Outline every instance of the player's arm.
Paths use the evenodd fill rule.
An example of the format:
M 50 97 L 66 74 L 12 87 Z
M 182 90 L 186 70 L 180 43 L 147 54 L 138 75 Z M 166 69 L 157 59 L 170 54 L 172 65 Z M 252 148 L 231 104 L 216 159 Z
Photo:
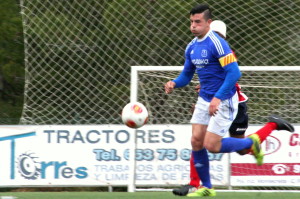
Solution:
M 225 39 L 219 39 L 213 46 L 213 53 L 218 60 L 220 64 L 220 66 L 224 69 L 225 73 L 225 77 L 224 81 L 222 85 L 217 92 L 216 91 L 215 97 L 221 100 L 224 100 L 232 90 L 235 86 L 235 85 L 241 76 L 241 73 L 238 66 L 237 59 L 235 55 L 231 49 Z
M 190 48 L 189 50 L 190 45 L 189 44 L 185 52 L 185 59 L 184 68 L 180 74 L 177 78 L 171 81 L 168 81 L 165 85 L 165 93 L 170 93 L 175 89 L 173 88 L 178 88 L 186 86 L 190 82 L 193 77 L 195 71 L 195 67 L 191 61 L 190 58 L 189 53 L 190 55 Z
M 234 58 L 233 54 L 230 54 L 225 56 L 225 57 L 226 58 L 233 59 L 227 62 L 229 63 L 224 63 L 227 65 L 222 65 L 221 60 L 220 62 L 226 72 L 226 74 L 224 82 L 220 88 L 215 95 L 215 97 L 221 100 L 224 100 L 224 96 L 225 96 L 230 92 L 237 82 L 241 76 L 241 72 L 240 71 L 237 63 L 235 58 Z M 221 59 L 225 59 L 224 58 L 220 58 L 219 60 Z
M 174 87 L 177 88 L 183 87 L 190 83 L 191 79 L 193 78 L 194 72 L 195 71 L 187 71 L 183 70 L 177 78 L 172 81 L 175 82 L 176 86 Z
M 224 68 L 226 72 L 226 76 L 224 81 L 222 85 L 215 95 L 210 104 L 209 111 L 210 115 L 214 115 L 217 113 L 220 102 L 225 99 L 224 96 L 226 96 L 232 89 L 235 85 L 238 80 L 241 76 L 241 73 L 238 67 L 238 65 L 236 61 L 226 65 Z
M 218 59 L 220 63 L 221 67 L 223 67 L 225 71 L 226 75 L 224 81 L 222 85 L 216 93 L 210 104 L 209 111 L 210 115 L 215 115 L 218 109 L 218 107 L 221 101 L 222 100 L 226 99 L 227 94 L 230 92 L 235 85 L 238 80 L 241 76 L 241 73 L 238 66 L 237 60 L 235 56 L 230 48 L 228 44 L 225 40 L 219 40 L 218 45 L 218 49 L 215 44 L 214 47 L 213 52 Z
M 167 94 L 172 92 L 174 88 L 184 87 L 185 86 L 190 82 L 193 77 L 194 73 L 194 71 L 187 71 L 183 70 L 177 78 L 173 80 L 166 83 L 165 86 L 165 91 Z

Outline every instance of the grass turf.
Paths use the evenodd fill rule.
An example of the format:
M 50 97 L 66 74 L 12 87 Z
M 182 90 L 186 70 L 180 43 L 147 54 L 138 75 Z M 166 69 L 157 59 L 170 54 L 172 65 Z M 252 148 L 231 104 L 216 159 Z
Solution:
M 16 199 L 152 199 L 154 198 L 159 199 L 163 199 L 186 198 L 188 197 L 183 197 L 175 196 L 170 192 L 138 192 L 134 193 L 122 192 L 0 192 L 0 199 L 1 199 L 1 196 L 13 196 L 18 198 Z M 300 199 L 300 193 L 294 193 L 278 192 L 274 193 L 250 192 L 246 193 L 236 192 L 217 192 L 217 196 L 212 198 L 215 199 L 274 199 Z

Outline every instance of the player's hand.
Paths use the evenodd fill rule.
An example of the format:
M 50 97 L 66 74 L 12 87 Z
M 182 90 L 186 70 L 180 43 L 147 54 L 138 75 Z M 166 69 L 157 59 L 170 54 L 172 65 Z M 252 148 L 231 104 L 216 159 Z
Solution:
M 168 94 L 172 92 L 173 91 L 176 84 L 176 83 L 172 81 L 168 81 L 165 85 L 165 93 Z
M 220 104 L 221 100 L 215 97 L 211 100 L 209 108 L 209 113 L 211 116 L 215 116 L 217 114 L 218 108 Z
M 197 93 L 201 92 L 200 91 L 200 84 L 199 84 L 194 87 L 196 88 L 194 88 Z

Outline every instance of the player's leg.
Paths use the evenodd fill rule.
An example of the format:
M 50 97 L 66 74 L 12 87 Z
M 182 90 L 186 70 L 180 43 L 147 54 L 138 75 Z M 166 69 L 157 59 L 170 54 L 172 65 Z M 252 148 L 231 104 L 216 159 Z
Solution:
M 273 130 L 285 130 L 287 131 L 294 132 L 294 128 L 290 123 L 283 119 L 278 116 L 270 116 L 269 118 L 269 122 L 266 124 L 259 130 L 255 133 L 251 134 L 248 138 L 252 139 L 253 143 L 251 150 L 257 161 L 257 164 L 260 165 L 263 163 L 263 154 L 260 145 L 266 138 L 266 137 L 270 135 Z M 234 150 L 230 147 L 234 142 L 226 140 L 222 140 L 222 144 L 224 144 L 220 150 L 220 152 L 230 152 L 230 150 Z M 236 142 L 237 146 L 240 146 L 240 144 Z M 226 148 L 226 146 L 229 147 L 229 148 Z M 242 150 L 245 151 L 246 149 Z
M 238 111 L 237 115 L 234 120 L 229 129 L 229 131 L 230 137 L 239 138 L 245 138 L 245 133 L 248 127 L 248 123 L 249 119 L 247 112 L 247 106 L 246 102 L 240 102 L 238 105 Z M 249 149 L 244 149 L 236 152 L 240 154 L 240 155 L 244 155 L 249 153 Z
M 174 188 L 172 191 L 174 195 L 182 196 L 186 196 L 189 193 L 191 193 L 195 191 L 200 185 L 200 179 L 197 173 L 196 169 L 194 165 L 194 160 L 193 155 L 191 152 L 190 161 L 190 181 L 189 183 L 178 188 Z M 196 104 L 192 104 L 191 113 L 194 113 L 195 108 Z M 199 85 L 194 88 L 198 91 L 196 92 L 199 93 L 200 85 Z
M 246 102 L 240 102 L 238 106 L 238 112 L 236 117 L 229 129 L 230 137 L 240 138 L 244 138 L 245 136 L 245 132 L 248 127 L 248 120 L 249 120 L 247 112 L 247 106 Z M 269 117 L 269 122 L 265 124 L 262 128 L 258 130 L 258 131 L 254 133 L 257 134 L 261 143 L 265 140 L 267 136 L 268 136 L 275 130 L 284 130 L 292 132 L 294 131 L 294 127 L 288 122 L 284 120 L 277 116 L 274 116 L 274 115 Z M 236 152 L 241 155 L 250 154 L 248 153 L 252 150 L 245 149 L 241 151 Z
M 186 196 L 189 193 L 195 192 L 200 185 L 200 178 L 198 176 L 196 169 L 194 165 L 194 159 L 192 154 L 191 153 L 190 164 L 190 181 L 189 183 L 178 188 L 173 189 L 172 191 L 174 195 L 182 196 Z
M 209 162 L 207 150 L 203 148 L 203 144 L 207 128 L 207 124 L 209 123 L 210 117 L 208 113 L 209 102 L 204 101 L 203 99 L 199 97 L 191 120 L 192 126 L 192 136 L 191 140 L 192 148 L 192 153 L 194 160 L 194 165 L 196 169 L 198 175 L 201 180 L 202 187 L 196 191 L 196 196 L 202 196 L 198 194 L 198 190 L 204 190 L 203 194 L 205 194 L 210 193 L 207 195 L 215 195 L 215 193 L 213 189 L 212 188 L 209 171 Z M 194 197 L 193 193 L 186 195 L 189 197 Z
M 194 165 L 198 175 L 201 180 L 202 184 L 202 186 L 204 186 L 208 188 L 212 188 L 212 186 L 209 173 L 209 162 L 207 150 L 203 148 L 203 144 L 206 132 L 207 126 L 208 125 L 196 124 L 192 124 L 192 136 L 191 140 L 192 148 L 192 153 L 194 160 Z
M 194 165 L 194 159 L 192 154 L 191 153 L 190 164 L 190 181 L 189 183 L 178 188 L 173 189 L 172 191 L 174 195 L 182 196 L 186 196 L 189 193 L 195 192 L 200 185 L 200 179 L 197 173 L 196 169 Z
M 173 194 L 181 196 L 183 196 L 187 195 L 187 194 L 195 191 L 200 185 L 200 179 L 197 172 L 196 167 L 195 169 L 194 158 L 193 153 L 191 153 L 190 164 L 190 180 L 189 184 L 185 185 L 181 186 L 183 187 L 173 189 Z M 198 96 L 197 104 L 193 105 L 192 111 L 193 115 L 192 120 L 191 118 L 191 123 L 196 123 L 194 124 L 201 123 L 208 123 L 209 118 L 208 114 L 205 114 L 203 115 L 204 110 L 207 108 L 208 105 L 209 104 L 199 97 Z M 203 142 L 201 143 L 194 143 L 200 145 L 200 147 L 203 147 Z M 207 129 L 203 130 L 206 131 L 206 130 Z M 204 122 L 203 120 L 204 118 Z
M 209 162 L 207 149 L 203 148 L 203 144 L 205 136 L 207 129 L 207 125 L 211 117 L 208 113 L 210 103 L 205 101 L 199 97 L 191 120 L 193 132 L 191 141 L 192 145 L 192 153 L 194 160 L 194 165 L 196 169 L 198 175 L 201 180 L 202 186 L 196 191 L 187 195 L 189 197 L 213 196 L 217 195 L 212 187 L 210 178 L 209 169 Z
M 197 189 L 198 188 L 189 184 L 185 185 L 184 185 L 179 188 L 176 188 L 172 190 L 173 194 L 179 196 L 186 196 L 187 194 L 195 192 Z
M 212 196 L 216 196 L 216 193 L 212 186 L 210 178 L 209 169 L 209 163 L 208 154 L 206 148 L 201 147 L 200 149 L 201 143 L 203 147 L 203 142 L 206 136 L 204 132 L 204 136 L 205 135 L 203 138 L 203 131 L 207 130 L 207 125 L 193 124 L 193 128 L 192 145 L 193 150 L 192 152 L 194 159 L 194 163 L 197 173 L 201 180 L 202 184 L 201 188 L 200 186 L 195 192 L 187 194 L 188 197 L 193 197 Z
M 206 134 L 205 143 L 204 145 L 210 152 L 215 153 L 227 153 L 240 151 L 246 149 L 251 149 L 256 160 L 258 165 L 261 165 L 263 162 L 263 153 L 261 149 L 260 144 L 259 137 L 255 134 L 243 139 L 230 137 L 226 138 L 223 138 L 213 132 L 208 131 Z
M 190 181 L 189 185 L 193 186 L 194 187 L 199 187 L 200 185 L 200 179 L 198 175 L 195 167 L 193 163 L 194 163 L 194 158 L 192 154 L 191 153 L 190 166 Z
M 221 101 L 218 112 L 215 116 L 210 119 L 208 127 L 208 131 L 206 134 L 204 145 L 210 152 L 215 153 L 221 152 L 222 153 L 226 153 L 239 151 L 250 148 L 253 150 L 253 154 L 257 161 L 257 164 L 262 165 L 263 153 L 260 147 L 260 142 L 258 136 L 254 135 L 247 138 L 242 139 L 229 137 L 227 138 L 223 138 L 226 133 L 229 129 L 233 121 L 237 114 L 238 106 L 238 98 L 236 94 L 232 98 L 225 100 Z
M 273 132 L 271 131 L 278 130 L 285 130 L 290 132 L 294 132 L 294 127 L 287 121 L 283 119 L 278 116 L 274 115 L 273 115 L 269 117 L 269 122 L 267 123 L 260 129 L 256 132 L 253 134 L 256 134 L 258 136 L 261 143 Z
M 231 138 L 223 138 L 229 130 L 233 122 L 237 115 L 239 103 L 237 93 L 231 98 L 226 100 L 222 100 L 218 108 L 217 114 L 210 119 L 208 126 L 207 133 L 205 138 L 204 145 L 209 151 L 214 153 L 223 152 L 232 152 L 239 151 L 246 148 L 250 148 L 252 144 L 251 139 L 244 140 L 246 139 Z

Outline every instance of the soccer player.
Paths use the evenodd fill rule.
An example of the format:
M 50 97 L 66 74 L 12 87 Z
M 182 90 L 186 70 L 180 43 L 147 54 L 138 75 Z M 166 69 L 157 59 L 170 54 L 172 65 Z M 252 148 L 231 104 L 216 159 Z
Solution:
M 238 105 L 238 98 L 235 85 L 241 75 L 237 62 L 227 42 L 210 29 L 210 23 L 212 22 L 211 9 L 206 5 L 198 5 L 190 11 L 191 32 L 197 37 L 188 44 L 185 53 L 185 58 L 184 69 L 176 79 L 165 83 L 165 92 L 170 93 L 176 88 L 185 86 L 190 82 L 195 72 L 197 72 L 200 82 L 201 87 L 199 95 L 191 121 L 192 125 L 192 136 L 191 141 L 192 147 L 193 163 L 200 178 L 203 186 L 193 193 L 186 195 L 191 197 L 204 196 L 216 196 L 215 190 L 212 187 L 209 174 L 209 163 L 207 150 L 213 153 L 227 153 L 251 148 L 258 165 L 261 165 L 263 161 L 263 153 L 260 147 L 259 135 L 255 134 L 243 139 L 235 138 L 223 138 L 230 126 L 237 113 Z
M 248 98 L 245 94 L 241 92 L 240 86 L 236 83 L 237 92 L 239 100 L 238 111 L 237 115 L 229 129 L 230 137 L 241 138 L 245 138 L 245 133 L 248 127 L 248 121 L 247 106 L 246 102 Z M 283 120 L 278 117 L 278 119 L 274 119 L 275 116 L 271 116 L 268 123 L 258 131 L 255 133 L 259 136 L 261 144 L 265 140 L 268 135 L 270 135 L 273 130 L 282 130 L 293 131 L 293 127 L 287 122 Z M 190 182 L 186 185 L 181 186 L 183 187 L 173 189 L 173 194 L 180 196 L 185 196 L 189 193 L 195 192 L 200 185 L 200 180 L 197 173 L 193 163 L 193 157 L 191 154 L 190 165 Z M 218 20 L 214 20 L 210 25 L 210 29 L 216 32 L 222 38 L 226 39 L 226 24 L 222 21 Z M 238 152 L 241 156 L 242 155 L 248 154 L 250 150 L 246 149 Z M 200 85 L 197 85 L 195 88 L 198 93 L 200 89 Z

